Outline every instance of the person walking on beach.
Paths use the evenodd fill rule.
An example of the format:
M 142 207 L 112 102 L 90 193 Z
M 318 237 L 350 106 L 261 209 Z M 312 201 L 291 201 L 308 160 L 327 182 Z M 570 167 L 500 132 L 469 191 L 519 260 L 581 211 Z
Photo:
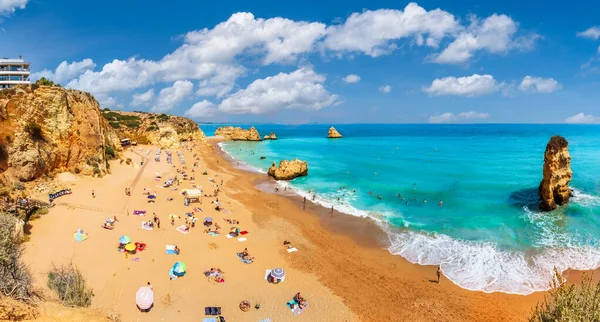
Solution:
M 437 282 L 439 285 L 440 281 L 441 273 L 442 273 L 441 268 L 442 267 L 438 266 L 436 274 L 437 274 Z
M 96 191 L 92 190 L 92 197 L 95 198 L 95 192 Z
M 158 218 L 157 217 L 156 222 L 157 228 L 160 229 L 160 219 Z
M 335 213 L 334 212 L 334 208 L 332 205 L 331 210 L 331 214 Z

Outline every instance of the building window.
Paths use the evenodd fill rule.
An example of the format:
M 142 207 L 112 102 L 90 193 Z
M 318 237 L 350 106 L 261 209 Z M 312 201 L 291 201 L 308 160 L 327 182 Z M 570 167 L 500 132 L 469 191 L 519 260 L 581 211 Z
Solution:
M 9 79 L 9 77 L 7 76 L 0 76 L 0 81 L 8 81 Z
M 10 76 L 10 80 L 13 81 L 20 81 L 22 80 L 22 76 Z

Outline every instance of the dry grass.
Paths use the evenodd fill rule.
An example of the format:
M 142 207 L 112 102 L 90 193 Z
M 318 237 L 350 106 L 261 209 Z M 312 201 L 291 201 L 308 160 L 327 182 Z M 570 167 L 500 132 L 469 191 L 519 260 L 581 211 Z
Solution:
M 592 277 L 588 275 L 583 276 L 580 285 L 568 284 L 561 274 L 555 269 L 555 275 L 551 283 L 551 289 L 548 295 L 542 303 L 539 303 L 533 311 L 529 321 L 532 322 L 568 322 L 572 321 L 583 322 L 595 322 L 600 321 L 600 282 L 593 282 Z
M 64 305 L 71 306 L 85 307 L 90 306 L 94 295 L 92 290 L 86 286 L 86 282 L 80 271 L 75 267 L 71 265 L 67 266 L 54 267 L 48 274 L 48 286 L 57 293 L 60 300 Z

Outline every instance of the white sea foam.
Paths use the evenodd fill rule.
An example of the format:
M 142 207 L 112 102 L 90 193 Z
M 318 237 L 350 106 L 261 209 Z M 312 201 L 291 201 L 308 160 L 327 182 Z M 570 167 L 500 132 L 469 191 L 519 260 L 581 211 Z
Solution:
M 226 155 L 233 160 L 232 165 L 237 168 L 246 171 L 250 172 L 266 174 L 267 172 L 259 168 L 253 166 L 243 161 L 237 159 L 229 152 L 224 148 L 224 146 L 223 142 L 216 143 L 222 151 L 225 152 Z
M 387 219 L 391 217 L 398 217 L 398 213 L 372 212 L 361 210 L 351 206 L 348 202 L 356 198 L 352 194 L 342 197 L 337 193 L 320 193 L 312 200 L 313 194 L 299 188 L 288 182 L 277 182 L 281 188 L 294 193 L 326 208 L 334 207 L 336 211 L 359 217 L 370 218 L 387 232 L 389 240 L 388 252 L 402 256 L 411 262 L 423 265 L 439 265 L 447 278 L 462 288 L 486 292 L 502 292 L 516 294 L 527 294 L 548 289 L 556 267 L 560 272 L 569 269 L 588 270 L 600 267 L 600 249 L 592 246 L 579 246 L 567 232 L 561 231 L 555 223 L 560 218 L 560 214 L 533 212 L 525 206 L 523 218 L 529 224 L 535 225 L 540 235 L 531 252 L 509 251 L 500 249 L 492 243 L 473 242 L 455 239 L 443 234 L 418 232 L 407 229 L 400 230 L 390 225 Z M 572 202 L 584 206 L 593 206 L 600 205 L 600 197 L 590 195 L 574 190 Z M 410 227 L 409 223 L 404 219 L 403 227 Z M 253 171 L 265 172 L 259 169 L 248 166 Z M 341 202 L 336 201 L 337 197 L 341 198 Z
M 573 189 L 573 195 L 571 199 L 571 202 L 573 202 L 583 206 L 600 206 L 600 196 L 595 196 L 586 194 L 577 189 Z

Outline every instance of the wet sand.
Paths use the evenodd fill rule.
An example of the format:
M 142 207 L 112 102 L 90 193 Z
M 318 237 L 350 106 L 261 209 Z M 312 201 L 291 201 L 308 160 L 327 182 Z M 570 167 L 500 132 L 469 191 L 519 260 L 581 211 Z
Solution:
M 268 317 L 275 321 L 511 321 L 526 320 L 533 306 L 543 297 L 543 292 L 527 296 L 477 292 L 462 289 L 443 277 L 440 284 L 433 282 L 436 268 L 412 264 L 382 248 L 386 235 L 369 220 L 330 211 L 308 202 L 304 211 L 301 199 L 261 191 L 257 185 L 265 182 L 265 175 L 242 171 L 233 166 L 214 143 L 196 143 L 193 152 L 184 151 L 189 174 L 194 160 L 192 154 L 198 152 L 200 167 L 195 169 L 196 183 L 211 194 L 214 186 L 207 178 L 214 178 L 218 185 L 223 178 L 224 184 L 219 199 L 228 213 L 215 211 L 210 202 L 213 198 L 204 198 L 201 206 L 193 203 L 187 208 L 177 191 L 158 188 L 158 184 L 175 175 L 175 169 L 163 162 L 148 161 L 145 167 L 140 167 L 141 156 L 128 152 L 137 167 L 112 163 L 112 174 L 101 179 L 83 178 L 64 184 L 73 189 L 73 195 L 60 197 L 49 214 L 33 222 L 31 238 L 25 256 L 39 285 L 45 287 L 47 271 L 55 264 L 72 262 L 79 267 L 96 294 L 92 306 L 113 309 L 121 314 L 123 321 L 199 321 L 206 306 L 221 306 L 227 321 L 257 321 Z M 204 210 L 195 217 L 213 217 L 223 229 L 221 235 L 214 237 L 204 234 L 200 223 L 186 236 L 174 230 L 167 217 L 171 212 L 180 216 L 197 206 Z M 156 305 L 150 313 L 140 313 L 135 307 L 135 291 L 149 280 L 155 287 Z M 149 249 L 127 258 L 116 250 L 120 235 L 128 235 L 135 241 L 147 242 Z M 239 228 L 250 231 L 245 242 L 224 238 L 230 227 L 222 218 L 235 218 L 241 222 Z M 299 290 L 308 301 L 310 307 L 296 318 L 285 305 Z M 285 283 L 270 285 L 264 280 L 265 270 L 280 266 L 287 272 Z M 169 281 L 168 270 L 177 261 L 185 261 L 189 270 L 186 276 L 173 281 Z M 211 267 L 220 267 L 225 273 L 225 283 L 208 282 L 202 271 Z M 161 220 L 161 230 L 148 231 L 140 229 L 141 220 L 152 220 L 152 212 L 156 212 Z M 235 256 L 246 247 L 256 259 L 252 265 L 243 264 Z M 102 222 L 115 214 L 120 221 L 112 232 L 99 228 Z M 90 234 L 90 238 L 80 244 L 73 241 L 73 232 L 80 227 Z M 156 204 L 148 204 L 143 192 L 144 187 L 156 189 L 158 196 Z M 260 305 L 260 309 L 243 312 L 237 306 L 243 299 Z M 165 254 L 165 244 L 177 244 L 183 252 L 178 256 Z M 283 244 L 288 239 L 300 251 L 288 254 Z M 136 209 L 144 209 L 149 212 L 143 217 L 126 215 Z M 124 189 L 132 185 L 132 197 L 125 196 Z M 160 182 L 154 181 L 155 172 L 161 172 L 163 178 Z M 173 164 L 180 168 L 177 157 L 173 152 Z M 188 188 L 192 185 L 185 180 L 180 188 Z M 145 153 L 149 147 L 135 148 Z M 153 159 L 156 148 L 147 157 Z M 167 202 L 166 197 L 173 197 L 175 201 Z M 91 197 L 92 188 L 96 193 L 96 198 Z M 200 175 L 207 168 L 208 176 Z M 184 224 L 181 218 L 175 226 Z M 132 257 L 141 258 L 138 263 Z

